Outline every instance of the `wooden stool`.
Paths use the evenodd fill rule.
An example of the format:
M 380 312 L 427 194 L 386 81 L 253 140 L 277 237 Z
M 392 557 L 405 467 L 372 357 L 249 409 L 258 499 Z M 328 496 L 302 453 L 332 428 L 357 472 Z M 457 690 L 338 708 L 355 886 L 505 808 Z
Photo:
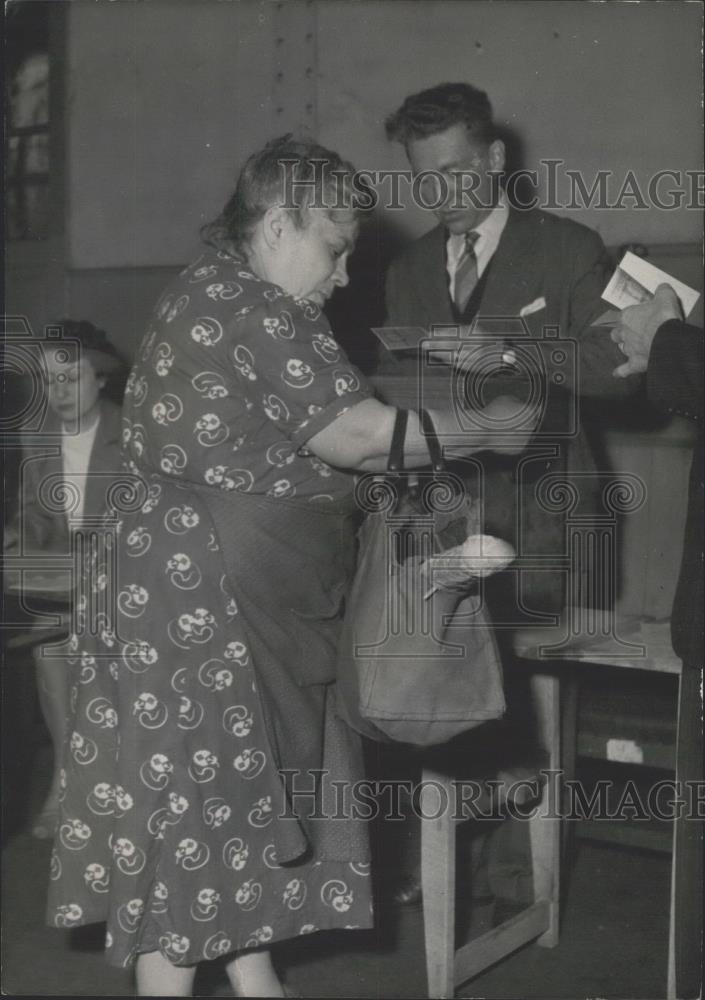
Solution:
M 430 769 L 424 769 L 421 798 L 421 869 L 425 942 L 429 998 L 449 998 L 454 996 L 455 988 L 531 940 L 545 947 L 554 947 L 558 941 L 560 843 L 560 823 L 556 781 L 549 778 L 544 787 L 541 801 L 529 819 L 535 902 L 520 913 L 457 950 L 455 946 L 455 787 L 452 777 Z M 537 672 L 530 680 L 541 742 L 548 755 L 548 769 L 557 771 L 560 766 L 560 726 L 558 676 Z

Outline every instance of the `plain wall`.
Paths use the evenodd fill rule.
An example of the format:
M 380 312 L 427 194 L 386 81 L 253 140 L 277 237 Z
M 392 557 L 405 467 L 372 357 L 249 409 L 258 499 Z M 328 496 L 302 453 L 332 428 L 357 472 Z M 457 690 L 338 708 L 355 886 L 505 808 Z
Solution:
M 68 7 L 67 93 L 68 97 L 67 163 L 69 260 L 73 268 L 152 266 L 185 263 L 197 244 L 199 227 L 216 215 L 232 189 L 244 155 L 271 137 L 272 3 L 157 0 L 144 3 L 74 0 Z
M 444 81 L 466 80 L 487 91 L 493 104 L 496 122 L 514 133 L 520 147 L 520 167 L 535 168 L 542 159 L 563 159 L 566 168 L 581 170 L 589 187 L 598 170 L 610 170 L 609 201 L 616 202 L 625 177 L 631 169 L 644 192 L 657 170 L 702 170 L 702 7 L 696 3 L 482 2 L 348 2 L 332 0 L 319 8 L 319 130 L 322 140 L 364 166 L 402 168 L 407 165 L 402 148 L 386 144 L 382 122 L 411 93 Z M 686 210 L 592 210 L 566 213 L 599 231 L 608 245 L 628 242 L 661 243 L 700 241 L 702 213 Z M 428 214 L 417 210 L 404 216 L 404 225 L 415 234 L 429 227 Z M 558 187 L 558 200 L 566 204 L 570 192 L 566 181 Z M 662 201 L 669 185 L 663 182 Z
M 498 122 L 515 133 L 521 166 L 532 168 L 548 157 L 582 172 L 589 187 L 598 170 L 610 170 L 608 197 L 614 202 L 630 169 L 646 192 L 649 177 L 661 169 L 696 170 L 702 168 L 700 5 L 693 3 L 624 4 L 434 0 L 329 0 L 313 4 L 289 0 L 283 27 L 278 4 L 254 1 L 155 0 L 145 3 L 74 0 L 68 7 L 68 132 L 69 254 L 72 268 L 159 266 L 184 263 L 194 251 L 199 227 L 221 208 L 245 155 L 292 124 L 277 117 L 273 99 L 277 72 L 297 65 L 305 31 L 313 22 L 316 40 L 310 68 L 319 139 L 366 169 L 406 168 L 403 150 L 387 142 L 382 122 L 408 93 L 445 80 L 467 80 L 489 91 Z M 567 212 L 600 232 L 608 244 L 692 242 L 700 239 L 701 215 L 687 210 L 592 210 Z M 433 221 L 427 212 L 396 212 L 391 223 L 405 234 L 419 233 Z M 566 202 L 569 188 L 558 183 L 558 201 Z M 284 88 L 298 92 L 289 75 Z

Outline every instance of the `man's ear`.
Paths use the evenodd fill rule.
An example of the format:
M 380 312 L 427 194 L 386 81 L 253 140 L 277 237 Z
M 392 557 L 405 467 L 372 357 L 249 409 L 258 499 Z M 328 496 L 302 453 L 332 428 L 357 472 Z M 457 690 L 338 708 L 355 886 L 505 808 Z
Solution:
M 488 157 L 491 170 L 499 172 L 504 170 L 506 159 L 505 143 L 501 140 L 497 139 L 490 144 L 488 152 Z
M 267 245 L 271 249 L 276 249 L 280 242 L 282 235 L 291 223 L 291 218 L 287 210 L 280 206 L 271 206 L 265 213 L 262 222 L 262 228 L 263 236 Z

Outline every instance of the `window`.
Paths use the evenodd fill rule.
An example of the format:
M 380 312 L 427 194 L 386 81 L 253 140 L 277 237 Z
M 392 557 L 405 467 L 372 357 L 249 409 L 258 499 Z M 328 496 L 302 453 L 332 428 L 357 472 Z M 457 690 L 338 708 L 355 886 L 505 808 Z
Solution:
M 15 0 L 6 6 L 5 74 L 6 112 L 6 239 L 13 241 L 35 241 L 48 239 L 50 227 L 50 95 L 49 10 L 52 0 Z

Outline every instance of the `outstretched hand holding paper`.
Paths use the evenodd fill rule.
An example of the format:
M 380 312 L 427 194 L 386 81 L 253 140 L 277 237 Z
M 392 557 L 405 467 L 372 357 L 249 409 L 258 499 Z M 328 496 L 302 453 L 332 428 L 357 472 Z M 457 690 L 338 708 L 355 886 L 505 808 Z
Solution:
M 647 371 L 652 341 L 658 329 L 669 320 L 683 318 L 679 300 L 673 288 L 668 283 L 661 283 L 648 301 L 635 305 L 629 306 L 622 311 L 619 324 L 611 331 L 611 339 L 618 344 L 628 360 L 614 370 L 613 375 L 623 377 Z
M 689 315 L 700 297 L 700 293 L 631 252 L 627 252 L 618 266 L 603 293 L 602 298 L 615 308 L 604 313 L 591 325 L 611 327 L 621 322 L 621 310 L 650 301 L 653 297 L 658 287 L 665 284 L 671 287 L 679 301 L 685 318 Z

